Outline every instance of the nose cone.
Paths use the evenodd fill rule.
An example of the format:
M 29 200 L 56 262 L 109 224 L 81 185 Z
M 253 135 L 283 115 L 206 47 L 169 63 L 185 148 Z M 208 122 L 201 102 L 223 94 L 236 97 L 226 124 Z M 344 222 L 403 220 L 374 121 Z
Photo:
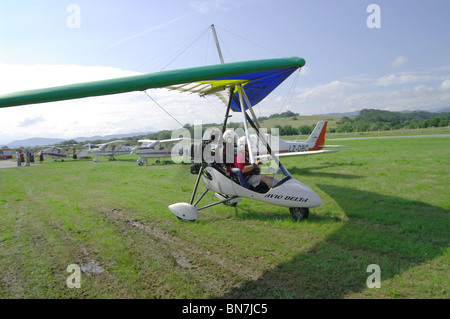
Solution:
M 289 201 L 289 207 L 314 207 L 321 206 L 322 202 L 319 196 L 310 188 L 304 184 L 293 178 L 279 186 L 279 188 L 278 192 L 284 193 L 284 201 Z M 275 191 L 278 187 L 275 187 L 274 189 Z
M 189 204 L 185 203 L 177 203 L 169 206 L 170 211 L 174 214 L 180 219 L 186 221 L 191 221 L 195 220 L 199 218 L 199 215 L 197 209 L 193 206 Z
M 314 207 L 321 206 L 322 202 L 321 199 L 313 190 L 309 189 L 310 195 L 309 194 L 310 198 L 311 202 L 310 201 L 310 206 L 307 207 Z

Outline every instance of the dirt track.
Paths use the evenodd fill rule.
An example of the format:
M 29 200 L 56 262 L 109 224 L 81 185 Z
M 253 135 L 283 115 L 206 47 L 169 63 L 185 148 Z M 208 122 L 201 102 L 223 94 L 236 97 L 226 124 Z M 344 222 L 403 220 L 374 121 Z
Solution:
M 4 168 L 8 168 L 17 167 L 17 163 L 14 159 L 14 161 L 10 160 L 1 160 L 0 163 L 0 169 Z M 22 163 L 22 167 L 23 166 L 26 164 Z M 32 166 L 38 164 L 31 164 Z

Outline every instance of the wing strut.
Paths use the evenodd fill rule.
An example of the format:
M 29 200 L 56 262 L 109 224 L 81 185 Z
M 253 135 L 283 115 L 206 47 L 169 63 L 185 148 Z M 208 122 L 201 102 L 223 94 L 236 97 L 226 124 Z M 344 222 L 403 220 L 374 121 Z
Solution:
M 244 125 L 247 142 L 249 146 L 249 151 L 250 161 L 253 165 L 254 161 L 253 152 L 250 141 L 249 137 L 248 126 L 248 122 L 250 122 L 256 131 L 258 136 L 262 141 L 268 152 L 277 165 L 280 166 L 279 159 L 273 154 L 270 146 L 267 141 L 265 136 L 260 131 L 261 128 L 258 121 L 250 102 L 245 92 L 242 88 L 242 84 L 239 84 L 238 87 L 239 96 L 241 109 L 243 114 L 244 120 Z M 243 99 L 244 99 L 250 112 L 252 116 L 253 122 L 244 109 Z
M 241 110 L 243 115 L 245 133 L 248 147 L 249 149 L 249 155 L 250 163 L 253 164 L 255 163 L 252 146 L 251 143 L 249 136 L 248 125 L 245 108 L 243 101 L 243 94 L 244 96 L 245 92 L 243 89 L 241 84 L 239 84 L 238 87 L 239 97 Z M 248 105 L 249 109 L 252 106 Z
M 222 129 L 222 135 L 225 132 L 227 124 L 228 118 L 232 116 L 229 115 L 229 113 L 231 109 L 231 104 L 233 99 L 233 95 L 232 93 L 234 89 L 234 86 L 233 86 L 229 88 L 230 92 L 229 99 L 226 112 L 224 121 Z

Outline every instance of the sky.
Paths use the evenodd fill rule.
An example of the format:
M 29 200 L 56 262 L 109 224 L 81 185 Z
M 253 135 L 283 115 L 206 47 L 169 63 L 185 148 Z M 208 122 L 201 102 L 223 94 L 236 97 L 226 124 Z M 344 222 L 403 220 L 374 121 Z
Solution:
M 14 1 L 2 0 L 0 4 L 0 94 L 39 88 L 220 63 L 210 26 L 215 25 L 225 62 L 230 62 L 296 56 L 306 59 L 306 66 L 290 77 L 255 108 L 256 115 L 263 116 L 288 111 L 306 115 L 349 112 L 370 108 L 394 111 L 413 110 L 436 111 L 450 106 L 450 0 L 212 0 L 69 0 Z M 137 92 L 0 109 L 0 144 L 5 145 L 13 141 L 33 137 L 47 137 L 69 139 L 85 136 L 147 132 L 179 128 L 181 124 L 222 123 L 226 107 L 217 99 L 157 89 L 147 91 L 151 99 L 144 92 Z M 231 121 L 241 121 L 241 114 L 234 114 Z

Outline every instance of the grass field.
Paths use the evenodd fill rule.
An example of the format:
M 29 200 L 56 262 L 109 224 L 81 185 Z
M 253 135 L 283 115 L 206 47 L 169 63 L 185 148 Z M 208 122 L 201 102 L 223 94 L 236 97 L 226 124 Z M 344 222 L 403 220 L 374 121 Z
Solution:
M 40 166 L 0 169 L 0 298 L 331 298 L 450 298 L 450 217 L 450 137 L 424 138 L 338 141 L 349 147 L 337 153 L 282 160 L 293 176 L 311 187 L 322 199 L 323 205 L 311 210 L 309 220 L 294 222 L 285 208 L 244 199 L 235 208 L 219 205 L 201 211 L 198 221 L 186 223 L 180 221 L 166 208 L 170 203 L 189 201 L 196 176 L 189 174 L 189 165 L 153 165 L 138 167 L 135 155 L 120 156 L 116 162 L 84 160 L 57 162 L 47 159 Z M 368 288 L 366 282 L 371 273 L 366 270 L 371 263 L 380 266 L 381 288 Z M 71 274 L 67 269 L 72 263 L 81 267 L 81 288 L 69 288 L 66 281 Z M 213 194 L 207 193 L 203 203 L 216 201 Z

